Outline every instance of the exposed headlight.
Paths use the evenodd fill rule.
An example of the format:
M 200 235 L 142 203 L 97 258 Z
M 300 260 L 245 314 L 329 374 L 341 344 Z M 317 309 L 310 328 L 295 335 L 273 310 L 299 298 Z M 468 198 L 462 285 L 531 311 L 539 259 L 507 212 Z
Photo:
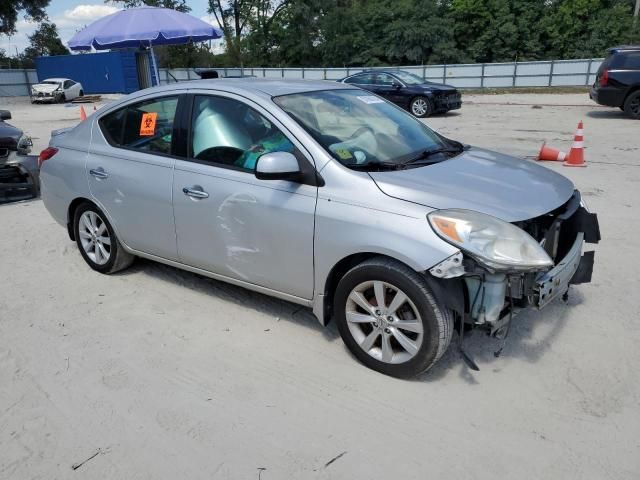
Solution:
M 541 246 L 531 236 L 521 229 L 509 223 L 488 215 L 473 211 L 459 209 L 436 210 L 427 215 L 428 220 L 435 233 L 444 240 L 466 252 L 483 264 L 493 269 L 500 270 L 536 270 L 543 269 L 553 266 L 553 261 Z
M 17 143 L 17 147 L 18 153 L 23 154 L 28 154 L 31 150 L 31 146 L 32 148 L 33 144 L 31 137 L 23 134 L 19 139 Z

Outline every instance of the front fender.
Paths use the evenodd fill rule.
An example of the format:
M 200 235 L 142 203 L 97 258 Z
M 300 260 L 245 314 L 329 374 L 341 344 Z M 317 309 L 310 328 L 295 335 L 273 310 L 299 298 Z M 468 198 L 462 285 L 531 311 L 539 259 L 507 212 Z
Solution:
M 327 293 L 327 282 L 334 267 L 344 259 L 351 256 L 362 254 L 373 255 L 377 254 L 393 258 L 407 265 L 416 271 L 424 272 L 459 250 L 437 237 L 428 224 L 424 207 L 415 206 L 404 201 L 405 213 L 400 213 L 334 201 L 324 198 L 319 198 L 316 213 L 315 256 L 315 297 L 324 297 Z M 317 316 L 320 312 L 320 308 L 314 308 Z M 389 203 L 398 202 L 389 198 Z M 316 299 L 315 304 L 324 302 Z

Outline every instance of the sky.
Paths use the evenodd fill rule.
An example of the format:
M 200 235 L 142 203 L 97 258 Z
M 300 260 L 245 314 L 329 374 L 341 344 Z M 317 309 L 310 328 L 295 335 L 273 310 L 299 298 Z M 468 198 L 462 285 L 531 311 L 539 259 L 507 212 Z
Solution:
M 101 0 L 78 0 L 57 0 L 51 0 L 47 10 L 48 17 L 58 28 L 60 37 L 66 46 L 69 39 L 80 29 L 98 19 L 117 11 L 119 7 Z M 21 52 L 29 45 L 28 35 L 32 34 L 39 24 L 26 21 L 24 17 L 24 12 L 18 12 L 17 33 L 11 37 L 0 35 L 0 49 L 4 49 L 7 55 L 15 55 L 16 51 Z M 218 26 L 213 17 L 207 14 L 208 0 L 187 0 L 192 10 L 191 14 L 212 24 Z M 219 45 L 215 45 L 214 49 L 219 50 Z

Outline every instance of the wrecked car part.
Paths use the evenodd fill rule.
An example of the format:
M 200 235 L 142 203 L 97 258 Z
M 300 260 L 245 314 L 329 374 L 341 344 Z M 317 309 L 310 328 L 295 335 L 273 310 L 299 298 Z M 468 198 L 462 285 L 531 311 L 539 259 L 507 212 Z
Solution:
M 537 241 L 522 228 L 492 216 L 475 211 L 458 209 L 444 209 L 433 211 L 427 215 L 428 220 L 435 233 L 445 241 L 459 248 L 485 266 L 494 271 L 539 271 L 553 266 L 553 261 Z
M 470 298 L 480 299 L 471 303 L 470 313 L 476 324 L 492 323 L 499 319 L 501 311 L 503 310 L 505 299 L 507 284 L 507 277 L 503 274 L 486 274 L 479 277 L 475 276 L 465 277 L 465 282 L 467 286 Z
M 463 263 L 463 255 L 460 251 L 455 254 L 447 258 L 429 270 L 429 271 L 434 277 L 441 278 L 452 278 L 460 276 L 466 272 Z

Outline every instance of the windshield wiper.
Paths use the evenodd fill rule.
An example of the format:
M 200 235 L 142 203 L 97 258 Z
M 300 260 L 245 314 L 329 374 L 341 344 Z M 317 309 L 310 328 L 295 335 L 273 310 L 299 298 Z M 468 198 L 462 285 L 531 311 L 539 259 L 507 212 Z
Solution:
M 370 162 L 359 164 L 353 164 L 345 163 L 344 165 L 352 169 L 357 170 L 369 170 L 375 168 L 382 168 L 395 170 L 403 167 L 403 163 L 385 162 L 381 162 L 375 161 L 377 162 Z
M 418 163 L 424 160 L 428 160 L 432 156 L 443 153 L 450 153 L 459 154 L 465 149 L 463 148 L 440 147 L 442 148 L 438 148 L 429 150 L 425 150 L 421 152 L 417 155 L 410 159 L 400 164 L 400 165 L 404 166 Z

